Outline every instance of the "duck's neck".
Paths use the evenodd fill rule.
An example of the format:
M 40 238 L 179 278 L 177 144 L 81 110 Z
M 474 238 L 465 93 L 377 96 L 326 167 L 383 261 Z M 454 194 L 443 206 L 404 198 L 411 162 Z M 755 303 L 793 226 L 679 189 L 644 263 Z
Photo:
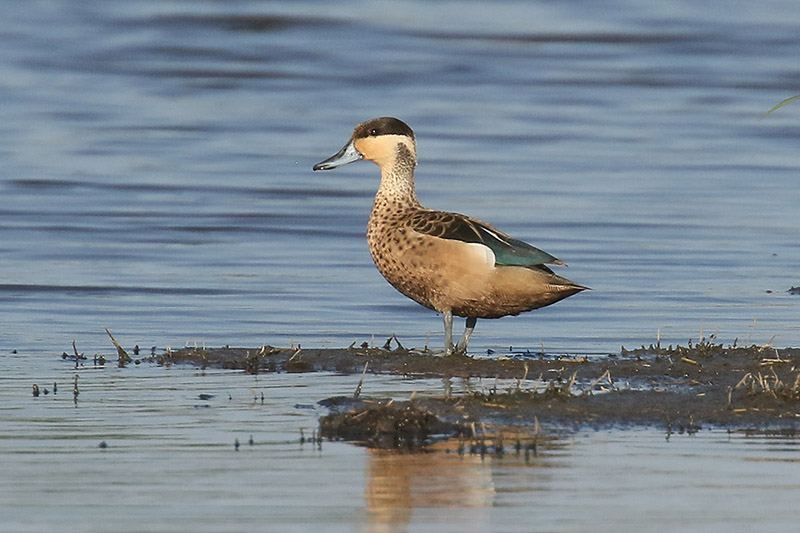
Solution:
M 419 202 L 415 193 L 414 174 L 414 169 L 416 165 L 416 156 L 403 145 L 399 145 L 394 160 L 391 165 L 381 165 L 381 182 L 376 197 L 376 206 L 381 201 L 387 203 L 412 207 L 419 207 Z

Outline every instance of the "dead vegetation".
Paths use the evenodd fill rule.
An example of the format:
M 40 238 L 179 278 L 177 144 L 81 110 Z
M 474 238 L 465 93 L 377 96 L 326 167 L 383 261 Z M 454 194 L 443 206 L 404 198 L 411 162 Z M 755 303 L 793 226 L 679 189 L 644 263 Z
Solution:
M 739 429 L 768 428 L 794 428 L 800 419 L 800 349 L 777 349 L 770 344 L 741 346 L 737 340 L 725 346 L 712 335 L 706 338 L 701 334 L 697 343 L 663 347 L 659 342 L 632 350 L 622 349 L 620 353 L 594 357 L 539 353 L 487 357 L 443 356 L 425 349 L 407 349 L 392 335 L 381 348 L 366 343 L 339 349 L 302 348 L 298 345 L 282 348 L 266 345 L 259 348 L 244 348 L 191 346 L 176 350 L 168 349 L 140 360 L 160 365 L 189 364 L 205 367 L 240 369 L 250 374 L 277 372 L 332 372 L 354 375 L 355 398 L 344 409 L 332 408 L 330 417 L 323 420 L 322 431 L 327 437 L 361 441 L 373 446 L 412 449 L 428 445 L 441 435 L 466 440 L 477 438 L 473 426 L 490 425 L 529 427 L 541 425 L 572 428 L 583 425 L 652 425 L 669 428 L 697 428 L 708 425 Z M 370 398 L 370 375 L 378 373 L 443 379 L 443 390 L 428 390 L 418 398 L 404 402 L 389 402 Z M 73 347 L 74 356 L 64 356 L 77 365 L 92 364 Z M 127 351 L 109 333 L 122 365 Z M 454 382 L 461 387 L 454 393 Z
M 503 457 L 512 454 L 517 457 L 524 457 L 526 462 L 536 455 L 541 444 L 550 445 L 554 442 L 554 435 L 543 436 L 537 418 L 531 426 L 500 426 L 483 422 L 448 421 L 412 399 L 404 402 L 396 402 L 392 400 L 359 400 L 355 398 L 336 397 L 319 402 L 331 409 L 332 413 L 320 419 L 320 436 L 332 440 L 343 440 L 374 448 L 405 452 L 421 452 L 442 451 L 468 455 Z
M 788 375 L 788 381 L 784 381 L 778 374 L 773 365 L 769 365 L 769 370 L 765 373 L 760 372 L 754 373 L 750 372 L 746 373 L 736 385 L 730 390 L 729 399 L 729 403 L 733 402 L 734 393 L 741 390 L 748 398 L 765 397 L 790 403 L 800 401 L 800 371 L 796 371 L 792 368 L 795 373 L 793 380 L 790 372 Z
M 662 357 L 685 358 L 692 360 L 731 356 L 738 357 L 747 356 L 755 358 L 760 357 L 766 353 L 771 353 L 777 351 L 769 342 L 760 346 L 755 344 L 740 346 L 738 338 L 726 347 L 723 343 L 715 343 L 717 334 L 713 334 L 706 338 L 701 334 L 698 341 L 695 345 L 692 339 L 689 339 L 686 346 L 676 345 L 670 345 L 665 348 L 661 346 L 660 339 L 655 343 L 628 351 L 623 345 L 621 349 L 621 356 L 657 356 Z
M 390 400 L 385 402 L 369 401 L 361 403 L 360 407 L 341 412 L 335 412 L 322 418 L 320 422 L 321 435 L 328 439 L 360 442 L 370 447 L 390 449 L 418 450 L 432 444 L 435 438 L 440 440 L 455 437 L 464 437 L 470 432 L 469 427 L 459 423 L 444 421 L 429 410 L 419 406 L 412 402 L 396 403 Z

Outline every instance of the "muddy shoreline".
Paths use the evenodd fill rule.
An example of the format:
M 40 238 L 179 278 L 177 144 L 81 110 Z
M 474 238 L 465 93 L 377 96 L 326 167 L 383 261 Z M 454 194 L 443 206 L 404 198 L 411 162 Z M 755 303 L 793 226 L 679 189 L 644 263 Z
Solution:
M 188 364 L 203 367 L 242 369 L 249 373 L 290 372 L 333 372 L 354 375 L 354 389 L 361 373 L 376 373 L 443 379 L 443 388 L 403 402 L 368 397 L 368 385 L 359 397 L 320 398 L 319 402 L 332 412 L 320 422 L 323 436 L 360 441 L 385 446 L 427 442 L 431 435 L 463 436 L 479 425 L 558 428 L 655 426 L 670 432 L 691 432 L 707 426 L 748 431 L 795 433 L 800 419 L 800 349 L 765 346 L 726 346 L 703 340 L 699 344 L 664 348 L 658 345 L 592 357 L 528 353 L 472 357 L 447 357 L 425 350 L 409 350 L 402 348 L 351 347 L 342 349 L 294 348 L 184 348 L 141 359 L 161 365 Z M 450 395 L 448 383 L 457 381 L 463 392 Z

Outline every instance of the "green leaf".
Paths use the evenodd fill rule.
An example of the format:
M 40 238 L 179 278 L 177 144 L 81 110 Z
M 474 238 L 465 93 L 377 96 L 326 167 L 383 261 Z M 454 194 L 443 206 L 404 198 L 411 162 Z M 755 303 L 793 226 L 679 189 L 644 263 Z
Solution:
M 800 95 L 796 95 L 796 96 L 791 97 L 784 100 L 780 102 L 773 107 L 764 114 L 764 118 L 765 117 L 769 115 L 773 112 L 777 110 L 785 105 L 794 101 L 800 99 Z

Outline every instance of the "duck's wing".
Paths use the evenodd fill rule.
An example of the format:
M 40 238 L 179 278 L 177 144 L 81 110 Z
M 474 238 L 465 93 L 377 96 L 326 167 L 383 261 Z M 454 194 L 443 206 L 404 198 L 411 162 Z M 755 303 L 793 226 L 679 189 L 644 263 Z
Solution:
M 495 264 L 510 266 L 528 266 L 543 265 L 547 263 L 559 265 L 566 264 L 550 254 L 519 240 L 513 238 L 480 221 L 460 214 L 429 210 L 425 210 L 412 215 L 408 220 L 409 227 L 417 232 L 431 236 L 465 242 L 482 244 L 491 249 L 495 256 Z

